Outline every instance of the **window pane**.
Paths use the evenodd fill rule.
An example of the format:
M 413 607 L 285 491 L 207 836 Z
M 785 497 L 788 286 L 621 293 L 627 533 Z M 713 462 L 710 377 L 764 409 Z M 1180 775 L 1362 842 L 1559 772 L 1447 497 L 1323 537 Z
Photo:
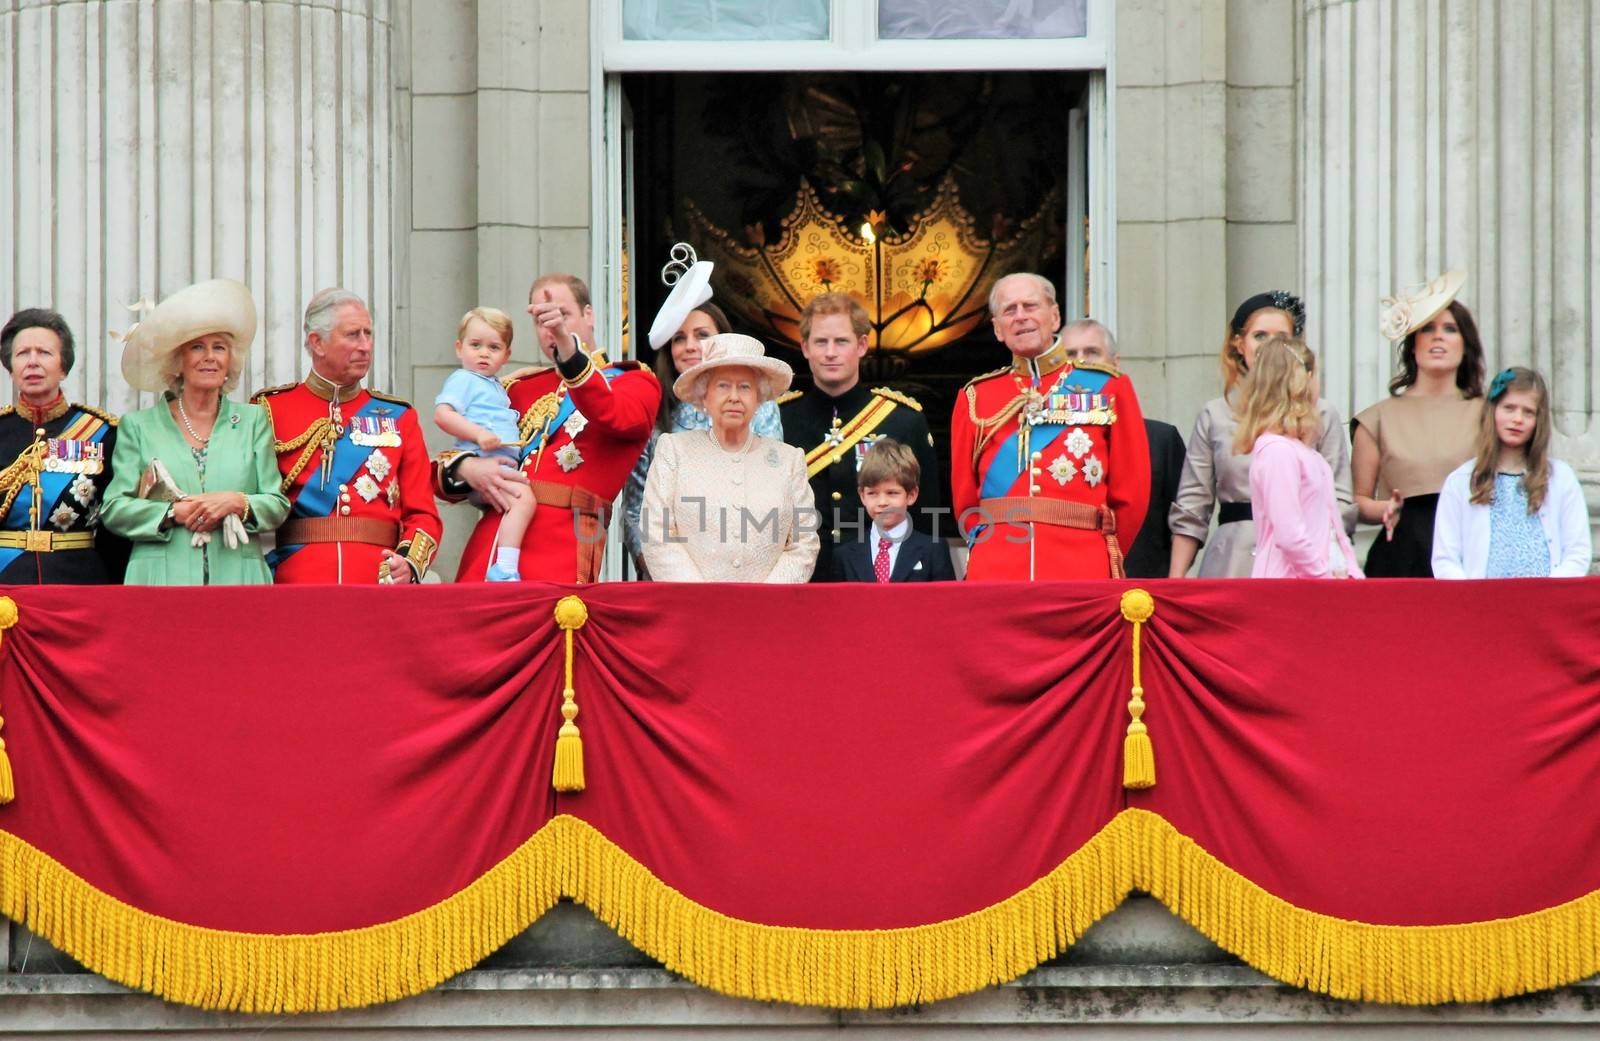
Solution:
M 829 0 L 623 0 L 624 38 L 630 40 L 824 40 L 829 37 Z
M 956 3 L 945 0 L 879 0 L 879 36 L 883 39 L 1046 39 L 1086 36 L 1086 0 L 966 0 Z

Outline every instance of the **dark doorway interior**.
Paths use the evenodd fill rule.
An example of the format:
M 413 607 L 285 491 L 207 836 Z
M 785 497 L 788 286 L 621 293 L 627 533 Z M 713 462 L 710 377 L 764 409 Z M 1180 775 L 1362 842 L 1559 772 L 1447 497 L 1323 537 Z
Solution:
M 667 291 L 657 275 L 674 242 L 687 241 L 702 258 L 718 261 L 712 283 L 716 300 L 731 313 L 737 330 L 760 336 L 809 383 L 788 315 L 818 290 L 815 280 L 780 293 L 759 277 L 779 243 L 798 238 L 792 225 L 823 226 L 804 247 L 820 264 L 834 240 L 862 245 L 861 225 L 870 224 L 883 242 L 904 241 L 936 211 L 950 213 L 952 198 L 966 218 L 964 235 L 924 233 L 931 255 L 954 259 L 931 274 L 974 274 L 947 291 L 942 332 L 920 339 L 904 330 L 920 305 L 904 308 L 901 322 L 885 329 L 864 367 L 864 378 L 913 394 L 923 403 L 943 456 L 951 409 L 965 381 L 1006 363 L 982 311 L 987 282 L 1012 270 L 1035 270 L 1063 287 L 1070 110 L 1084 98 L 1086 76 L 1056 72 L 965 73 L 639 74 L 623 78 L 633 117 L 636 197 L 626 201 L 638 251 L 631 261 L 641 327 L 646 329 Z M 875 282 L 917 295 L 920 276 L 909 262 Z M 817 206 L 801 219 L 803 185 L 811 185 Z M 1013 243 L 1011 250 L 980 254 L 983 244 Z

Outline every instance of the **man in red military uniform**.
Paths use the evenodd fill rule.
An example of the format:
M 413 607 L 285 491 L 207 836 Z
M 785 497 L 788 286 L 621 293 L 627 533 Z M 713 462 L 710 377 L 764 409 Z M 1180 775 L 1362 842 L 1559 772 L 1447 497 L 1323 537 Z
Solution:
M 555 365 L 516 376 L 507 388 L 512 408 L 520 415 L 520 470 L 515 474 L 492 459 L 446 452 L 436 469 L 439 497 L 458 501 L 471 486 L 493 504 L 497 488 L 525 477 L 538 505 L 516 557 L 517 571 L 523 580 L 588 583 L 597 580 L 613 502 L 648 441 L 660 399 L 660 387 L 651 371 L 635 362 L 611 362 L 592 347 L 593 311 L 587 285 L 575 276 L 551 273 L 538 278 L 530 292 L 529 307 L 542 348 Z M 482 581 L 493 554 L 500 513 L 487 508 L 464 549 L 457 581 Z
M 1039 275 L 1014 273 L 996 283 L 989 300 L 994 332 L 1014 355 L 1010 366 L 971 381 L 959 396 L 952 417 L 952 506 L 971 547 L 967 575 L 969 579 L 1023 580 L 1122 577 L 1122 553 L 1140 529 L 1148 506 L 1150 466 L 1145 425 L 1131 381 L 1109 366 L 1070 363 L 1056 336 L 1062 322 L 1053 286 Z
M 404 401 L 367 390 L 360 384 L 370 367 L 373 342 L 372 321 L 364 301 L 344 289 L 321 290 L 307 306 L 304 322 L 312 369 L 303 382 L 261 391 L 254 399 L 271 417 L 284 490 L 293 505 L 289 517 L 276 533 L 276 549 L 268 556 L 277 583 L 402 584 L 420 580 L 432 561 L 443 530 L 431 490 L 429 455 L 415 410 Z

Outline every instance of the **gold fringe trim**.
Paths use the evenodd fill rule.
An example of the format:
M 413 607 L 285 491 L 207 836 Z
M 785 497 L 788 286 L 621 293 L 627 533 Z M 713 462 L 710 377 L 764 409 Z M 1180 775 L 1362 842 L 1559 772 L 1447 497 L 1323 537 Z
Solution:
M 585 821 L 560 815 L 470 886 L 427 909 L 387 923 L 340 932 L 273 936 L 207 929 L 155 916 L 111 898 L 23 840 L 0 831 L 0 908 L 106 977 L 180 1003 L 247 1012 L 323 1011 L 372 1004 L 416 994 L 474 965 L 545 913 L 563 895 L 574 897 L 643 951 L 703 987 L 738 997 L 840 1008 L 889 1007 L 935 1001 L 1015 979 L 1069 946 L 1136 888 L 1149 892 L 1218 944 L 1276 979 L 1340 998 L 1407 1004 L 1480 1001 L 1562 985 L 1600 972 L 1600 890 L 1550 909 L 1512 918 L 1447 926 L 1385 926 L 1342 920 L 1295 907 L 1244 878 L 1153 812 L 1126 809 L 1047 875 L 1005 900 L 965 916 L 920 926 L 878 930 L 824 930 L 762 925 L 733 918 L 700 905 L 669 886 Z

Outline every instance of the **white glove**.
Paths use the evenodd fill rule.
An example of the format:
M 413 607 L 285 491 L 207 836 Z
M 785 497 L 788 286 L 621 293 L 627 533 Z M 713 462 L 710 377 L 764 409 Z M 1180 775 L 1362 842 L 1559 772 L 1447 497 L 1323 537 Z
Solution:
M 248 543 L 249 536 L 240 517 L 236 514 L 229 514 L 224 520 L 221 526 L 225 544 L 230 549 L 236 549 Z
M 192 547 L 199 548 L 208 545 L 211 540 L 211 532 L 197 531 L 192 533 L 191 542 Z

